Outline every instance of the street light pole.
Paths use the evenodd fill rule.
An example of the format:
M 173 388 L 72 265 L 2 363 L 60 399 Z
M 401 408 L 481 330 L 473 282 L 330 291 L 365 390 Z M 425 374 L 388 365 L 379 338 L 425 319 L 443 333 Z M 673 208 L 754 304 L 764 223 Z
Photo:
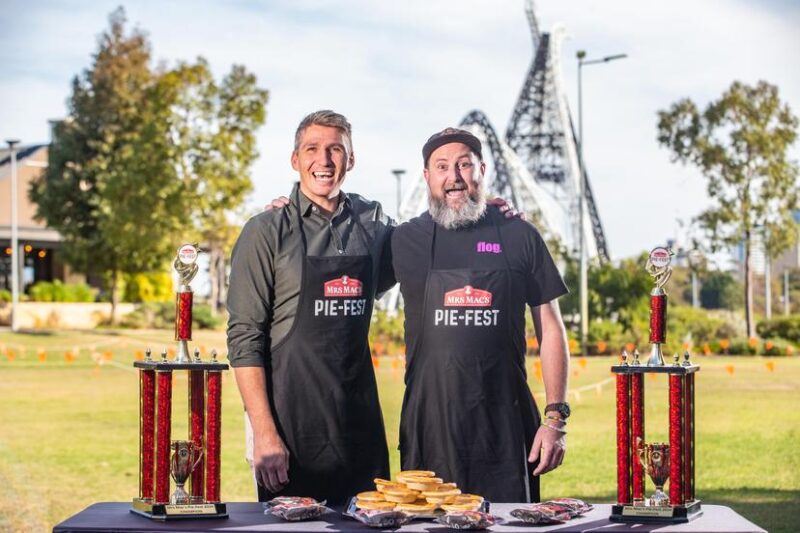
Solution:
M 396 178 L 397 184 L 397 195 L 396 199 L 397 211 L 397 221 L 399 224 L 401 213 L 400 214 L 401 207 L 401 182 L 402 176 L 407 172 L 403 169 L 393 169 L 392 172 Z
M 18 204 L 17 191 L 17 166 L 15 145 L 21 141 L 15 139 L 6 139 L 10 151 L 11 169 L 11 231 L 12 293 L 11 324 L 11 328 L 14 333 L 18 330 L 19 279 L 19 254 L 18 223 L 17 208 Z
M 582 111 L 582 68 L 586 65 L 605 63 L 613 60 L 625 58 L 627 54 L 618 54 L 593 60 L 585 60 L 586 54 L 585 50 L 579 50 L 576 55 L 578 62 L 578 140 L 577 144 L 578 150 L 579 174 L 579 198 L 578 202 L 579 218 L 579 245 L 580 277 L 579 282 L 580 304 L 580 346 L 582 355 L 587 355 L 588 319 L 588 254 L 586 244 L 585 213 L 586 183 L 585 168 L 583 156 L 583 144 L 584 146 Z

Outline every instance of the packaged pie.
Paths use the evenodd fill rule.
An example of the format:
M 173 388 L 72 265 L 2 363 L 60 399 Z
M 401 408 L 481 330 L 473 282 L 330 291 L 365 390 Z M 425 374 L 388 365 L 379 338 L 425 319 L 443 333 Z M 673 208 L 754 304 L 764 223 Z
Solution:
M 435 521 L 452 529 L 469 530 L 482 530 L 492 526 L 496 523 L 496 518 L 490 514 L 477 511 L 462 511 L 458 512 L 449 512 L 437 518 Z
M 593 506 L 579 499 L 573 498 L 561 498 L 550 500 L 547 503 L 555 504 L 563 506 L 575 513 L 574 516 L 579 516 L 593 509 Z
M 557 524 L 565 522 L 577 515 L 568 508 L 560 504 L 547 502 L 532 504 L 523 508 L 515 509 L 510 512 L 511 516 L 526 523 L 538 525 Z
M 373 510 L 359 509 L 348 515 L 370 527 L 386 529 L 391 529 L 398 528 L 407 523 L 412 519 L 411 515 L 401 511 L 389 510 Z
M 271 506 L 267 512 L 273 515 L 288 521 L 299 521 L 312 520 L 329 511 L 330 509 L 314 500 L 314 503 L 279 503 Z
M 272 499 L 264 503 L 264 507 L 271 508 L 277 505 L 284 504 L 316 504 L 320 503 L 324 505 L 325 502 L 318 502 L 316 499 L 308 497 L 288 496 L 280 496 Z

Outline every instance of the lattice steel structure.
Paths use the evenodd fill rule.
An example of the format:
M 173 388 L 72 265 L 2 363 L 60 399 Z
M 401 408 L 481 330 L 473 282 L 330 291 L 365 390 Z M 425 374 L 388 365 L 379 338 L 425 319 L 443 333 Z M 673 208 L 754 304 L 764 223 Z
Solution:
M 577 251 L 581 228 L 579 222 L 580 168 L 575 130 L 573 126 L 560 73 L 560 46 L 564 30 L 557 26 L 551 33 L 541 32 L 533 7 L 533 0 L 526 0 L 526 9 L 533 45 L 533 58 L 503 139 L 499 138 L 487 117 L 480 111 L 475 110 L 467 114 L 460 124 L 482 138 L 488 167 L 487 184 L 491 193 L 512 201 L 517 208 L 533 213 L 543 232 L 556 237 L 571 251 Z M 609 259 L 607 242 L 587 174 L 583 168 L 586 194 L 584 225 L 588 256 L 604 262 Z M 426 183 L 421 176 L 408 192 L 401 206 L 400 219 L 407 220 L 427 209 Z

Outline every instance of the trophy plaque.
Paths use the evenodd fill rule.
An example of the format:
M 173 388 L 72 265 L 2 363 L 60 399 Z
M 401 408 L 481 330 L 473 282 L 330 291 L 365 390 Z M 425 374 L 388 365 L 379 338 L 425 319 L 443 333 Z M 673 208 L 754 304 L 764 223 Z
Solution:
M 199 251 L 197 245 L 185 244 L 180 247 L 173 265 L 179 276 L 179 289 L 176 296 L 175 340 L 178 344 L 174 360 L 167 360 L 167 350 L 162 350 L 160 360 L 154 360 L 148 347 L 144 361 L 133 362 L 139 370 L 140 425 L 139 438 L 139 496 L 133 499 L 131 512 L 156 520 L 168 520 L 186 518 L 227 518 L 226 504 L 220 501 L 220 448 L 222 371 L 227 370 L 229 365 L 217 361 L 217 352 L 212 350 L 210 362 L 201 360 L 199 350 L 195 349 L 193 358 L 189 358 L 188 343 L 191 339 L 192 309 L 193 294 L 189 284 L 198 271 L 196 263 Z M 173 372 L 186 372 L 188 381 L 188 440 L 171 440 Z M 170 495 L 170 477 L 175 481 L 175 491 Z M 188 481 L 189 491 L 184 488 Z
M 634 352 L 632 361 L 624 351 L 621 363 L 610 368 L 616 377 L 617 469 L 617 504 L 612 506 L 611 520 L 615 522 L 636 523 L 685 523 L 702 514 L 700 501 L 695 497 L 695 374 L 700 368 L 691 361 L 687 350 L 682 363 L 676 353 L 672 364 L 665 364 L 661 346 L 666 341 L 667 297 L 663 287 L 671 274 L 670 261 L 672 252 L 665 248 L 654 248 L 645 267 L 655 281 L 655 287 L 651 292 L 650 319 L 650 335 L 651 351 L 646 363 L 640 363 L 638 350 Z M 660 373 L 668 375 L 669 443 L 647 443 L 645 439 L 644 378 L 645 373 Z M 648 497 L 645 493 L 645 473 L 655 485 L 655 493 Z M 668 483 L 668 492 L 663 490 Z

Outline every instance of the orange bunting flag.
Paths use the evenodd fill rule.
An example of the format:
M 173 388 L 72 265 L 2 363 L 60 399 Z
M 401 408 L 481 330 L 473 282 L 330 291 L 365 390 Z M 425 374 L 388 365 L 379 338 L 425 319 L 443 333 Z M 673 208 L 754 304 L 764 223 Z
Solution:
M 65 360 L 67 364 L 71 364 L 74 360 L 74 357 L 72 353 L 70 352 L 66 352 L 65 355 Z
M 205 345 L 201 345 L 200 347 L 200 351 L 203 356 L 205 356 L 207 352 L 207 349 Z
M 111 361 L 113 357 L 113 353 L 111 351 L 107 351 L 103 353 L 103 359 L 106 361 Z
M 167 351 L 168 355 L 170 358 L 174 358 L 176 354 L 176 352 L 174 348 L 169 348 Z
M 526 342 L 528 350 L 535 350 L 539 347 L 538 340 L 535 336 L 533 337 L 528 337 Z
M 722 339 L 719 341 L 719 345 L 722 350 L 726 350 L 728 349 L 730 345 L 730 341 L 727 339 Z
M 543 376 L 542 372 L 540 368 L 536 368 L 535 371 L 535 376 L 538 381 L 542 381 L 543 380 Z
M 578 342 L 574 339 L 569 339 L 568 341 L 568 345 L 570 353 L 574 353 L 577 352 L 578 348 Z
M 774 361 L 767 361 L 765 364 L 766 369 L 770 372 L 774 372 L 775 366 L 775 365 Z
M 684 351 L 690 351 L 691 347 L 691 343 L 689 342 L 685 342 L 681 344 Z
M 766 351 L 769 351 L 773 349 L 774 345 L 774 343 L 773 342 L 768 340 L 767 342 L 766 340 L 764 347 Z
M 786 346 L 786 355 L 790 355 L 790 356 L 794 354 L 794 347 L 790 345 Z
M 755 337 L 751 337 L 748 339 L 748 343 L 749 347 L 754 348 L 756 348 L 758 344 L 758 339 Z
M 588 363 L 586 358 L 584 357 L 582 357 L 578 359 L 578 363 L 581 369 L 586 369 Z
M 372 363 L 373 367 L 377 369 L 380 365 L 380 361 L 378 357 L 374 356 L 372 356 Z
M 711 349 L 708 343 L 705 343 L 702 348 L 703 354 L 706 355 L 710 355 L 711 353 Z
M 605 353 L 606 350 L 609 344 L 605 341 L 598 341 L 596 346 L 598 353 Z
M 137 361 L 140 361 L 144 359 L 144 355 L 142 351 L 141 350 L 137 350 L 135 353 L 135 357 Z
M 655 373 L 648 373 L 648 379 L 651 381 L 656 381 L 657 379 L 657 374 Z
M 6 353 L 8 361 L 11 362 L 13 362 L 16 356 L 16 353 L 12 350 L 8 349 Z
M 735 369 L 734 365 L 726 365 L 725 369 L 726 371 L 729 375 L 733 375 L 735 373 Z
M 40 348 L 39 348 L 37 352 L 37 354 L 39 362 L 44 363 L 46 360 L 46 353 L 44 349 Z
M 629 354 L 633 352 L 635 347 L 634 343 L 630 342 L 629 342 L 625 344 L 625 349 Z

